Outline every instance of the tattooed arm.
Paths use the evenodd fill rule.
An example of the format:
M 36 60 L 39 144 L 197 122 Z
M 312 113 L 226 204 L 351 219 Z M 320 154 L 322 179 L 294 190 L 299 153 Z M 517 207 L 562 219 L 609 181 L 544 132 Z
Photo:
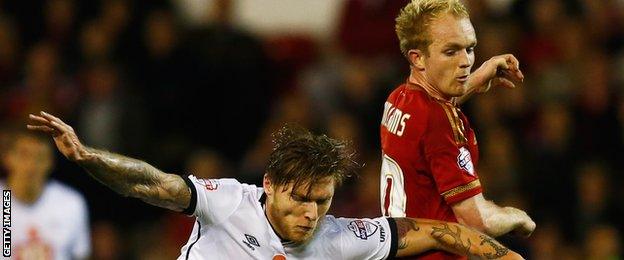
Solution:
M 422 219 L 402 218 L 394 218 L 397 228 L 398 248 L 397 257 L 409 256 L 419 254 L 431 250 L 442 250 L 464 256 L 468 256 L 477 257 L 481 259 L 523 259 L 520 255 L 510 250 L 492 238 L 486 235 L 459 224 L 440 221 Z
M 47 133 L 52 136 L 57 147 L 62 154 L 71 161 L 75 162 L 88 171 L 92 177 L 122 195 L 138 198 L 150 204 L 177 211 L 182 211 L 189 205 L 191 193 L 184 181 L 180 176 L 173 174 L 168 174 L 161 171 L 145 162 L 120 155 L 86 147 L 80 142 L 72 127 L 66 124 L 58 118 L 41 111 L 41 116 L 33 115 L 29 116 L 34 125 L 27 125 L 28 129 Z

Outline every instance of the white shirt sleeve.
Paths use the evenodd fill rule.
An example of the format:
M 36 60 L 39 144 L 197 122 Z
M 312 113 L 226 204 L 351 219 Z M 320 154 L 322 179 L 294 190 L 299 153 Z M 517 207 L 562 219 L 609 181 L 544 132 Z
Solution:
M 384 217 L 372 219 L 365 218 L 363 219 L 343 218 L 337 219 L 341 228 L 341 236 L 340 251 L 342 254 L 342 259 L 382 259 L 391 258 L 396 255 L 397 246 L 396 236 L 396 225 L 393 219 L 389 219 Z
M 91 251 L 90 229 L 89 224 L 88 208 L 84 199 L 81 195 L 78 201 L 77 219 L 76 236 L 73 244 L 71 249 L 72 259 L 88 259 L 90 255 Z
M 183 213 L 196 216 L 206 224 L 214 224 L 219 223 L 229 217 L 241 203 L 243 195 L 243 185 L 236 180 L 228 178 L 220 179 L 199 179 L 192 175 L 184 178 L 191 191 L 191 201 L 189 206 Z

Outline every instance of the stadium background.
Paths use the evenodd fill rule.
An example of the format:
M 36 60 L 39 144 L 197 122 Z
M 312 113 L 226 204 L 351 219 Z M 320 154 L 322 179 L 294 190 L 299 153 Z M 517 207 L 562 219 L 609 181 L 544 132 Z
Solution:
M 0 125 L 5 129 L 25 124 L 28 113 L 44 110 L 56 114 L 74 126 L 85 144 L 141 158 L 168 172 L 195 174 L 204 177 L 231 177 L 258 184 L 271 148 L 270 133 L 284 122 L 294 122 L 331 136 L 352 139 L 359 152 L 359 161 L 365 163 L 359 177 L 347 183 L 336 196 L 330 213 L 347 216 L 375 216 L 379 214 L 379 125 L 384 99 L 393 87 L 405 81 L 409 68 L 400 55 L 393 29 L 395 16 L 406 0 L 317 0 L 313 1 L 247 0 L 97 1 L 53 0 L 45 1 L 1 1 L 0 6 Z M 482 157 L 478 169 L 487 197 L 503 205 L 512 205 L 525 209 L 539 225 L 530 240 L 507 237 L 502 239 L 530 259 L 622 259 L 622 237 L 624 225 L 624 178 L 621 164 L 624 160 L 624 0 L 544 0 L 538 1 L 467 0 L 478 39 L 476 67 L 493 54 L 514 53 L 520 60 L 526 79 L 519 89 L 497 89 L 472 99 L 463 107 L 477 132 Z M 57 154 L 56 166 L 51 176 L 83 192 L 89 204 L 94 259 L 172 259 L 188 237 L 192 219 L 116 195 Z

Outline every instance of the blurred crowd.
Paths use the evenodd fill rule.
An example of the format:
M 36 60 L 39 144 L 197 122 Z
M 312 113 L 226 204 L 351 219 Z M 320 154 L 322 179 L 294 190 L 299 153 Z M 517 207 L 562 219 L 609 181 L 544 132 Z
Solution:
M 321 39 L 304 31 L 265 34 L 236 22 L 236 6 L 248 0 L 207 0 L 202 22 L 192 22 L 182 7 L 192 1 L 140 1 L 120 0 L 85 2 L 70 0 L 1 1 L 0 12 L 0 140 L 9 129 L 24 127 L 28 114 L 44 110 L 69 122 L 87 145 L 143 159 L 167 172 L 212 178 L 231 177 L 259 185 L 271 147 L 271 133 L 285 122 L 294 122 L 329 136 L 352 140 L 365 167 L 337 193 L 330 213 L 342 216 L 379 216 L 379 186 L 380 152 L 379 129 L 384 100 L 393 88 L 406 81 L 409 71 L 407 61 L 401 56 L 394 31 L 394 19 L 406 0 L 343 0 L 333 6 L 338 9 L 329 39 Z M 478 38 L 476 67 L 493 55 L 511 53 L 519 58 L 526 81 L 515 89 L 496 89 L 473 98 L 462 107 L 476 131 L 481 157 L 477 170 L 487 199 L 525 209 L 537 222 L 537 230 L 529 240 L 507 237 L 502 240 L 530 259 L 623 259 L 624 215 L 624 123 L 624 1 L 618 0 L 466 0 Z M 57 155 L 51 177 L 72 186 L 85 195 L 90 212 L 93 259 L 174 259 L 189 236 L 193 219 L 153 207 L 134 199 L 123 198 L 90 178 L 82 169 Z

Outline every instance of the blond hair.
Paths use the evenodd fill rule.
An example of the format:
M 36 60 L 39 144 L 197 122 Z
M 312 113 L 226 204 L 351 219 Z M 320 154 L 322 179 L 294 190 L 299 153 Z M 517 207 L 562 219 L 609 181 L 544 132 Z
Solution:
M 459 17 L 468 17 L 469 15 L 465 6 L 458 0 L 413 0 L 402 9 L 396 19 L 395 31 L 399 40 L 401 51 L 405 57 L 410 49 L 419 49 L 427 53 L 427 48 L 432 41 L 429 34 L 428 29 L 431 21 L 439 15 L 449 13 Z

